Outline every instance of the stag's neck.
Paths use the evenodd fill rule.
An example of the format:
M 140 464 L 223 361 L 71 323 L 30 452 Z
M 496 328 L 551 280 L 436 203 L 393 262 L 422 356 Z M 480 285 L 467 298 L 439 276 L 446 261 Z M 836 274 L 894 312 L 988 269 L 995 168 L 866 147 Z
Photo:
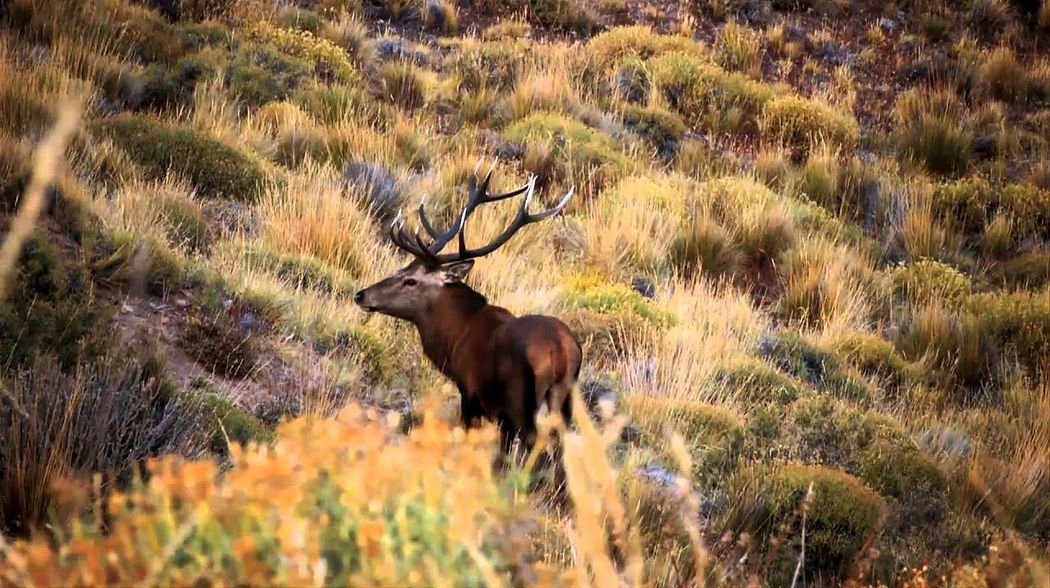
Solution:
M 462 284 L 446 288 L 447 295 L 443 296 L 423 313 L 421 317 L 414 321 L 419 333 L 424 352 L 431 361 L 447 376 L 454 377 L 451 371 L 453 367 L 452 356 L 456 346 L 471 329 L 472 318 L 489 306 L 485 297 L 467 286 Z

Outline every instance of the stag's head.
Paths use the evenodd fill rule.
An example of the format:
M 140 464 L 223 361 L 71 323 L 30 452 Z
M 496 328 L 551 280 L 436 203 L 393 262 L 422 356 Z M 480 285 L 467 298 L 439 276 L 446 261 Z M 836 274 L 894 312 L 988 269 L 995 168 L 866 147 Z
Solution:
M 527 225 L 550 217 L 562 211 L 573 195 L 572 188 L 554 207 L 535 214 L 527 212 L 535 191 L 535 178 L 531 178 L 525 186 L 502 194 L 489 194 L 488 189 L 492 175 L 491 170 L 479 184 L 474 176 L 469 182 L 467 202 L 453 224 L 444 231 L 436 230 L 425 214 L 423 202 L 418 207 L 419 224 L 427 236 L 417 231 L 410 236 L 400 213 L 391 225 L 390 238 L 393 244 L 413 257 L 410 263 L 390 276 L 358 292 L 353 300 L 367 312 L 376 312 L 411 321 L 416 320 L 452 288 L 459 285 L 473 266 L 475 259 L 491 253 L 508 241 L 518 230 Z M 479 205 L 524 195 L 513 221 L 488 244 L 475 248 L 468 248 L 464 231 L 467 220 Z M 447 253 L 442 250 L 454 239 L 459 240 L 456 251 Z

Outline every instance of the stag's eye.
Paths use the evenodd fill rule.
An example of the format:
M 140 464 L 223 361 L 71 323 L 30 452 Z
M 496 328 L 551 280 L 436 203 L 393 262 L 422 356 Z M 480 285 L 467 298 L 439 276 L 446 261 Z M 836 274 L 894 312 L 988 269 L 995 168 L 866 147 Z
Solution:
M 417 285 L 417 280 L 413 278 L 408 278 L 404 280 L 403 284 L 408 287 L 412 287 Z

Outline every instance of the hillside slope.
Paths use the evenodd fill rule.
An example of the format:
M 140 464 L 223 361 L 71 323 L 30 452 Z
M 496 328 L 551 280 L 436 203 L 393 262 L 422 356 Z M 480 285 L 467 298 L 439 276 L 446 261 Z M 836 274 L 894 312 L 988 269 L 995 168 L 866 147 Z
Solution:
M 163 2 L 12 0 L 0 8 L 0 210 L 6 240 L 28 198 L 38 146 L 66 107 L 82 113 L 0 305 L 0 432 L 0 580 L 13 583 L 245 581 L 259 583 L 573 583 L 581 577 L 680 586 L 699 575 L 714 583 L 788 585 L 797 572 L 812 584 L 1036 584 L 1047 579 L 1050 497 L 1050 2 L 1033 7 L 996 0 L 907 3 L 578 0 L 511 2 L 305 0 L 294 4 L 251 0 Z M 542 487 L 525 494 L 520 470 L 490 472 L 491 435 L 455 433 L 458 395 L 424 359 L 414 328 L 358 310 L 352 294 L 407 262 L 385 237 L 394 214 L 424 201 L 431 217 L 451 222 L 478 167 L 494 166 L 497 189 L 520 185 L 534 174 L 546 202 L 575 185 L 578 194 L 563 216 L 530 226 L 472 270 L 470 285 L 515 313 L 547 313 L 565 319 L 584 344 L 586 397 L 613 399 L 617 415 L 598 418 L 603 436 L 582 421 L 566 446 L 567 497 Z M 514 212 L 508 203 L 476 214 L 468 235 L 479 242 L 498 233 Z M 151 483 L 128 490 L 142 510 L 122 510 L 121 494 L 147 459 L 154 467 Z M 42 537 L 73 538 L 64 549 L 5 541 L 46 527 Z M 77 565 L 118 551 L 128 564 Z M 92 502 L 100 493 L 115 501 L 102 515 Z

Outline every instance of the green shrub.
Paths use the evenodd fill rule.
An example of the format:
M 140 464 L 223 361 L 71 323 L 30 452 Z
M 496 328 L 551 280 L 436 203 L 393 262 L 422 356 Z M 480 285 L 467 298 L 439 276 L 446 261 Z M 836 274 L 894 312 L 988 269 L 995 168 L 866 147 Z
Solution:
M 628 412 L 649 437 L 658 443 L 658 450 L 665 450 L 666 428 L 670 427 L 681 434 L 690 450 L 693 461 L 693 479 L 706 489 L 725 479 L 725 475 L 735 467 L 744 442 L 744 427 L 739 416 L 723 407 L 691 401 L 633 395 L 629 395 L 625 397 Z M 674 463 L 670 455 L 664 455 L 668 466 Z
M 604 362 L 616 362 L 627 356 L 632 346 L 647 339 L 655 330 L 652 324 L 633 313 L 616 313 L 602 312 L 588 308 L 575 308 L 560 313 L 559 318 L 565 322 L 587 351 L 587 357 L 598 365 Z
M 259 160 L 217 140 L 185 127 L 177 127 L 143 116 L 120 116 L 99 121 L 98 126 L 130 155 L 134 161 L 147 168 L 153 178 L 162 178 L 169 170 L 184 174 L 203 196 L 211 198 L 227 198 L 249 202 L 254 201 L 262 192 L 268 179 L 267 174 Z
M 183 263 L 165 244 L 154 238 L 142 237 L 126 231 L 112 231 L 97 236 L 96 241 L 86 248 L 91 270 L 97 279 L 107 280 L 134 286 L 142 285 L 148 293 L 157 296 L 163 296 L 182 286 L 186 274 Z
M 387 106 L 375 100 L 356 86 L 344 85 L 324 85 L 311 88 L 299 94 L 297 101 L 307 113 L 320 122 L 330 126 L 349 120 L 366 122 L 383 127 L 393 120 L 394 114 Z
M 998 264 L 990 270 L 989 277 L 994 283 L 1013 289 L 1019 288 L 1036 289 L 1043 287 L 1050 282 L 1050 252 L 1034 252 L 1024 254 L 1007 261 Z
M 536 112 L 508 127 L 505 135 L 508 140 L 530 147 L 546 143 L 550 148 L 550 160 L 554 167 L 551 171 L 558 179 L 569 179 L 578 184 L 586 182 L 591 188 L 598 189 L 609 181 L 627 173 L 635 167 L 634 162 L 624 155 L 611 137 L 599 131 L 591 129 L 581 122 L 551 112 Z M 541 171 L 529 169 L 535 173 Z
M 824 151 L 811 152 L 800 172 L 799 181 L 799 188 L 803 194 L 833 214 L 838 214 L 843 180 L 841 167 L 834 154 Z
M 734 363 L 728 366 L 718 368 L 713 379 L 715 383 L 729 393 L 732 399 L 746 406 L 768 405 L 785 406 L 795 401 L 806 389 L 805 385 L 766 363 L 750 360 Z
M 248 38 L 263 44 L 271 45 L 287 56 L 294 56 L 310 64 L 315 75 L 325 82 L 336 82 L 349 83 L 357 81 L 359 77 L 348 56 L 344 50 L 327 40 L 306 32 L 273 27 L 264 21 L 258 21 L 248 30 Z
M 892 501 L 888 513 L 896 531 L 914 528 L 923 529 L 938 522 L 947 510 L 948 485 L 938 466 L 920 451 L 899 424 L 880 414 L 858 410 L 846 403 L 823 396 L 810 394 L 801 398 L 791 406 L 784 420 L 782 442 L 791 447 L 796 460 L 840 469 L 859 478 L 870 487 Z
M 246 444 L 250 443 L 269 444 L 275 440 L 275 434 L 253 415 L 245 410 L 233 404 L 228 398 L 217 392 L 210 391 L 204 393 L 201 398 L 202 411 L 206 417 L 212 420 L 212 431 L 210 444 L 211 451 L 219 455 L 228 455 L 230 443 Z
M 357 289 L 351 277 L 311 256 L 288 254 L 260 246 L 246 246 L 241 254 L 250 266 L 273 274 L 290 286 L 311 289 L 319 292 L 341 296 L 351 294 Z
M 940 183 L 935 186 L 932 195 L 932 211 L 936 218 L 966 234 L 977 234 L 989 223 L 988 213 L 996 199 L 993 187 L 989 181 L 979 176 L 970 176 L 947 183 Z
M 278 16 L 278 20 L 282 27 L 306 32 L 316 35 L 321 31 L 324 20 L 320 14 L 312 10 L 299 8 L 290 6 L 286 6 L 279 11 Z
M 612 76 L 612 89 L 616 96 L 628 103 L 643 106 L 649 103 L 653 83 L 649 67 L 643 60 L 633 58 L 624 61 Z
M 885 500 L 856 478 L 832 469 L 794 464 L 788 464 L 774 469 L 766 476 L 757 471 L 743 471 L 730 482 L 740 500 L 730 518 L 730 529 L 753 531 L 764 551 L 774 550 L 767 580 L 778 585 L 789 585 L 798 555 L 802 508 L 811 485 L 814 493 L 808 503 L 806 519 L 806 567 L 808 576 L 843 579 L 849 565 L 878 531 L 885 506 Z M 770 545 L 769 541 L 782 525 L 789 525 L 786 544 Z
M 781 370 L 832 396 L 855 402 L 866 402 L 871 394 L 870 387 L 835 353 L 809 342 L 794 332 L 783 331 L 778 334 L 767 338 L 760 346 L 761 353 L 774 365 Z
M 364 327 L 351 327 L 323 337 L 321 343 L 322 349 L 333 349 L 355 361 L 362 370 L 371 383 L 382 385 L 388 384 L 395 373 L 396 366 L 393 353 L 389 344 Z
M 887 442 L 881 441 L 872 444 L 864 453 L 857 476 L 871 488 L 900 506 L 894 514 L 897 525 L 902 528 L 926 528 L 939 522 L 948 507 L 948 484 L 944 475 L 934 461 L 925 455 L 910 441 Z
M 834 349 L 850 363 L 866 375 L 873 376 L 893 387 L 904 386 L 916 380 L 920 375 L 919 369 L 901 356 L 892 343 L 875 335 L 864 333 L 854 333 L 837 338 L 833 344 Z
M 90 278 L 83 266 L 63 258 L 58 249 L 45 234 L 38 231 L 32 234 L 24 245 L 7 288 L 6 298 L 0 302 L 0 352 L 9 366 L 19 366 L 36 354 L 49 354 L 65 368 L 90 359 L 108 349 L 110 329 L 106 328 L 108 315 L 104 308 L 92 302 L 92 286 Z
M 158 208 L 159 216 L 163 224 L 168 240 L 173 243 L 184 246 L 191 251 L 205 253 L 209 248 L 213 238 L 212 231 L 199 205 L 189 198 L 182 198 L 170 193 L 163 193 L 156 204 Z
M 528 45 L 524 42 L 483 42 L 479 43 L 465 43 L 461 49 L 450 54 L 445 63 L 458 74 L 462 90 L 469 92 L 475 92 L 485 88 L 500 91 L 509 91 L 514 88 L 521 74 L 522 68 L 522 53 Z
M 851 115 L 840 112 L 828 105 L 796 96 L 785 96 L 770 99 L 763 109 L 760 123 L 763 136 L 769 139 L 779 141 L 796 148 L 809 149 L 820 143 L 826 143 L 835 147 L 849 149 L 856 145 L 859 138 L 859 129 L 856 121 Z
M 203 367 L 211 372 L 224 377 L 244 378 L 250 375 L 258 367 L 260 360 L 259 344 L 254 335 L 243 328 L 240 323 L 240 314 L 231 310 L 203 308 L 196 311 L 187 318 L 179 337 L 180 346 Z
M 678 318 L 671 312 L 659 307 L 628 286 L 606 282 L 601 278 L 593 276 L 579 276 L 568 281 L 559 297 L 560 305 L 566 309 L 588 309 L 603 314 L 633 314 L 656 328 L 666 328 L 674 325 Z
M 654 32 L 650 27 L 642 25 L 617 27 L 597 35 L 588 41 L 585 52 L 592 75 L 603 75 L 613 67 L 631 58 L 646 60 L 671 52 L 678 51 L 699 57 L 703 56 L 707 53 L 702 45 L 684 36 L 664 35 Z
M 272 101 L 288 99 L 298 88 L 307 85 L 311 78 L 312 65 L 305 59 L 283 53 L 272 44 L 256 42 L 242 44 L 234 55 L 230 65 L 226 72 L 226 84 L 230 91 L 248 106 L 260 106 Z
M 1050 303 L 1045 292 L 1022 292 L 1010 294 L 981 294 L 973 296 L 966 301 L 965 308 L 976 317 L 980 331 L 999 347 L 1005 360 L 1015 359 L 1032 374 L 1042 373 L 1048 366 L 1050 355 Z
M 728 73 L 714 65 L 682 52 L 664 54 L 651 62 L 655 85 L 671 106 L 689 123 L 717 131 L 732 131 L 756 129 L 758 115 L 766 104 L 775 98 L 774 88 L 737 73 Z
M 630 105 L 623 111 L 623 119 L 625 126 L 643 138 L 650 146 L 656 150 L 658 156 L 665 160 L 673 159 L 678 150 L 680 142 L 686 130 L 685 126 L 681 119 L 675 114 L 659 108 L 648 108 Z
M 938 261 L 928 260 L 921 260 L 911 264 L 898 266 L 887 273 L 894 298 L 917 306 L 934 302 L 950 307 L 958 307 L 971 292 L 973 287 L 969 278 L 954 268 Z
M 208 49 L 181 57 L 173 66 L 159 65 L 150 66 L 144 75 L 141 100 L 141 105 L 154 108 L 172 108 L 192 103 L 195 88 L 198 82 L 213 77 L 226 66 L 226 56 L 219 52 Z

